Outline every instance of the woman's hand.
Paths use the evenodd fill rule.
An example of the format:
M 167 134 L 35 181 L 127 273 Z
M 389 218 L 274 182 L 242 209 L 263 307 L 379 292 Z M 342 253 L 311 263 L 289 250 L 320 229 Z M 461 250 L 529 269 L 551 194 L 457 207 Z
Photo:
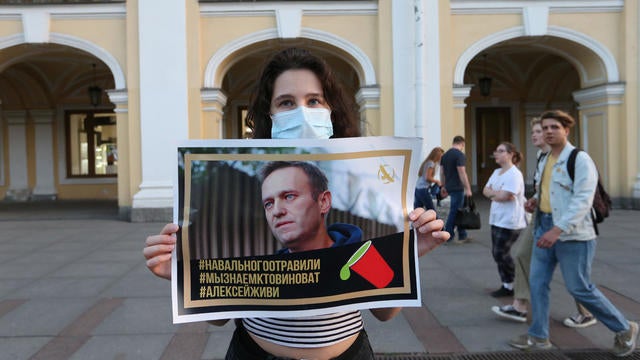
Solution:
M 537 199 L 533 197 L 529 199 L 528 199 L 525 204 L 524 206 L 526 211 L 532 213 L 536 210 L 537 206 Z
M 171 278 L 171 260 L 172 252 L 175 247 L 176 241 L 175 233 L 179 230 L 179 226 L 170 222 L 169 224 L 165 225 L 160 234 L 147 237 L 143 251 L 144 256 L 147 260 L 146 265 L 149 270 L 157 276 L 163 278 L 170 280 Z
M 412 222 L 418 238 L 418 256 L 422 256 L 445 242 L 450 238 L 450 234 L 446 231 L 443 231 L 444 224 L 443 220 L 437 219 L 435 210 L 426 210 L 422 208 L 417 208 L 409 213 L 409 218 Z

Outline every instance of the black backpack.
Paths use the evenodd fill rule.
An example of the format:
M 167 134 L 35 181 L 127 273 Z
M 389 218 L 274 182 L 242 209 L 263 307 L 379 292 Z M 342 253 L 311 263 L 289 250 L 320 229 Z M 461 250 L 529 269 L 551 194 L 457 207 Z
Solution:
M 591 214 L 596 234 L 598 234 L 598 229 L 596 224 L 604 221 L 604 219 L 608 217 L 612 208 L 612 201 L 601 182 L 599 172 L 598 173 L 598 180 L 594 197 Z M 580 149 L 574 147 L 569 157 L 567 163 L 567 170 L 572 182 L 574 179 L 576 157 Z

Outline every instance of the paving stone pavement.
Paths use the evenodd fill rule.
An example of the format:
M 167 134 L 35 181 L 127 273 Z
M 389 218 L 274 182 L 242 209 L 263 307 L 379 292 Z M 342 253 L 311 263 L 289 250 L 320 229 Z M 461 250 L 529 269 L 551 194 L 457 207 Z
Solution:
M 116 204 L 107 202 L 66 204 L 59 202 L 27 205 L 0 203 L 0 359 L 223 359 L 234 326 L 216 327 L 201 323 L 174 325 L 171 318 L 170 282 L 156 278 L 146 269 L 141 251 L 146 236 L 159 232 L 163 223 L 131 223 L 117 220 Z M 482 230 L 469 232 L 474 239 L 470 244 L 443 246 L 420 259 L 420 276 L 423 307 L 404 309 L 400 315 L 388 322 L 380 323 L 365 311 L 366 328 L 379 359 L 430 359 L 611 358 L 606 351 L 612 346 L 613 336 L 601 323 L 586 329 L 569 329 L 562 326 L 562 319 L 575 311 L 574 302 L 565 290 L 560 272 L 556 272 L 551 288 L 551 339 L 557 351 L 537 354 L 524 353 L 511 349 L 505 341 L 526 331 L 526 325 L 498 319 L 490 310 L 491 305 L 506 303 L 511 299 L 495 300 L 488 293 L 499 286 L 499 278 L 491 255 L 488 219 L 488 202 L 479 201 L 484 223 Z M 640 279 L 638 225 L 640 221 L 640 211 L 615 210 L 602 226 L 591 278 L 630 320 L 640 320 Z M 640 358 L 637 350 L 632 358 Z

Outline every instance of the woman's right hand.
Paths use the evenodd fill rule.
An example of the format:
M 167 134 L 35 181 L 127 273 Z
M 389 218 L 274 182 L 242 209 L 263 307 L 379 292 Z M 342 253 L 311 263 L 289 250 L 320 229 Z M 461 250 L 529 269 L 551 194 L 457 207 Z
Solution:
M 171 260 L 172 252 L 175 247 L 176 241 L 175 233 L 179 230 L 179 226 L 170 222 L 164 226 L 160 234 L 147 237 L 143 251 L 144 256 L 147 259 L 146 264 L 149 270 L 157 276 L 170 280 L 171 278 Z
M 536 210 L 537 206 L 537 199 L 532 197 L 526 201 L 524 207 L 527 212 L 532 213 Z

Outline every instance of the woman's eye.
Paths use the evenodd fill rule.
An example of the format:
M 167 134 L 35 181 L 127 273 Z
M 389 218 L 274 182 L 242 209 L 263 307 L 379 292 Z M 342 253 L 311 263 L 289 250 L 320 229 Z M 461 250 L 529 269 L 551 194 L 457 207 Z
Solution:
M 308 105 L 313 107 L 316 106 L 322 106 L 326 103 L 320 98 L 313 98 L 308 101 Z
M 290 100 L 283 100 L 278 103 L 278 107 L 290 107 L 294 106 L 294 102 Z

